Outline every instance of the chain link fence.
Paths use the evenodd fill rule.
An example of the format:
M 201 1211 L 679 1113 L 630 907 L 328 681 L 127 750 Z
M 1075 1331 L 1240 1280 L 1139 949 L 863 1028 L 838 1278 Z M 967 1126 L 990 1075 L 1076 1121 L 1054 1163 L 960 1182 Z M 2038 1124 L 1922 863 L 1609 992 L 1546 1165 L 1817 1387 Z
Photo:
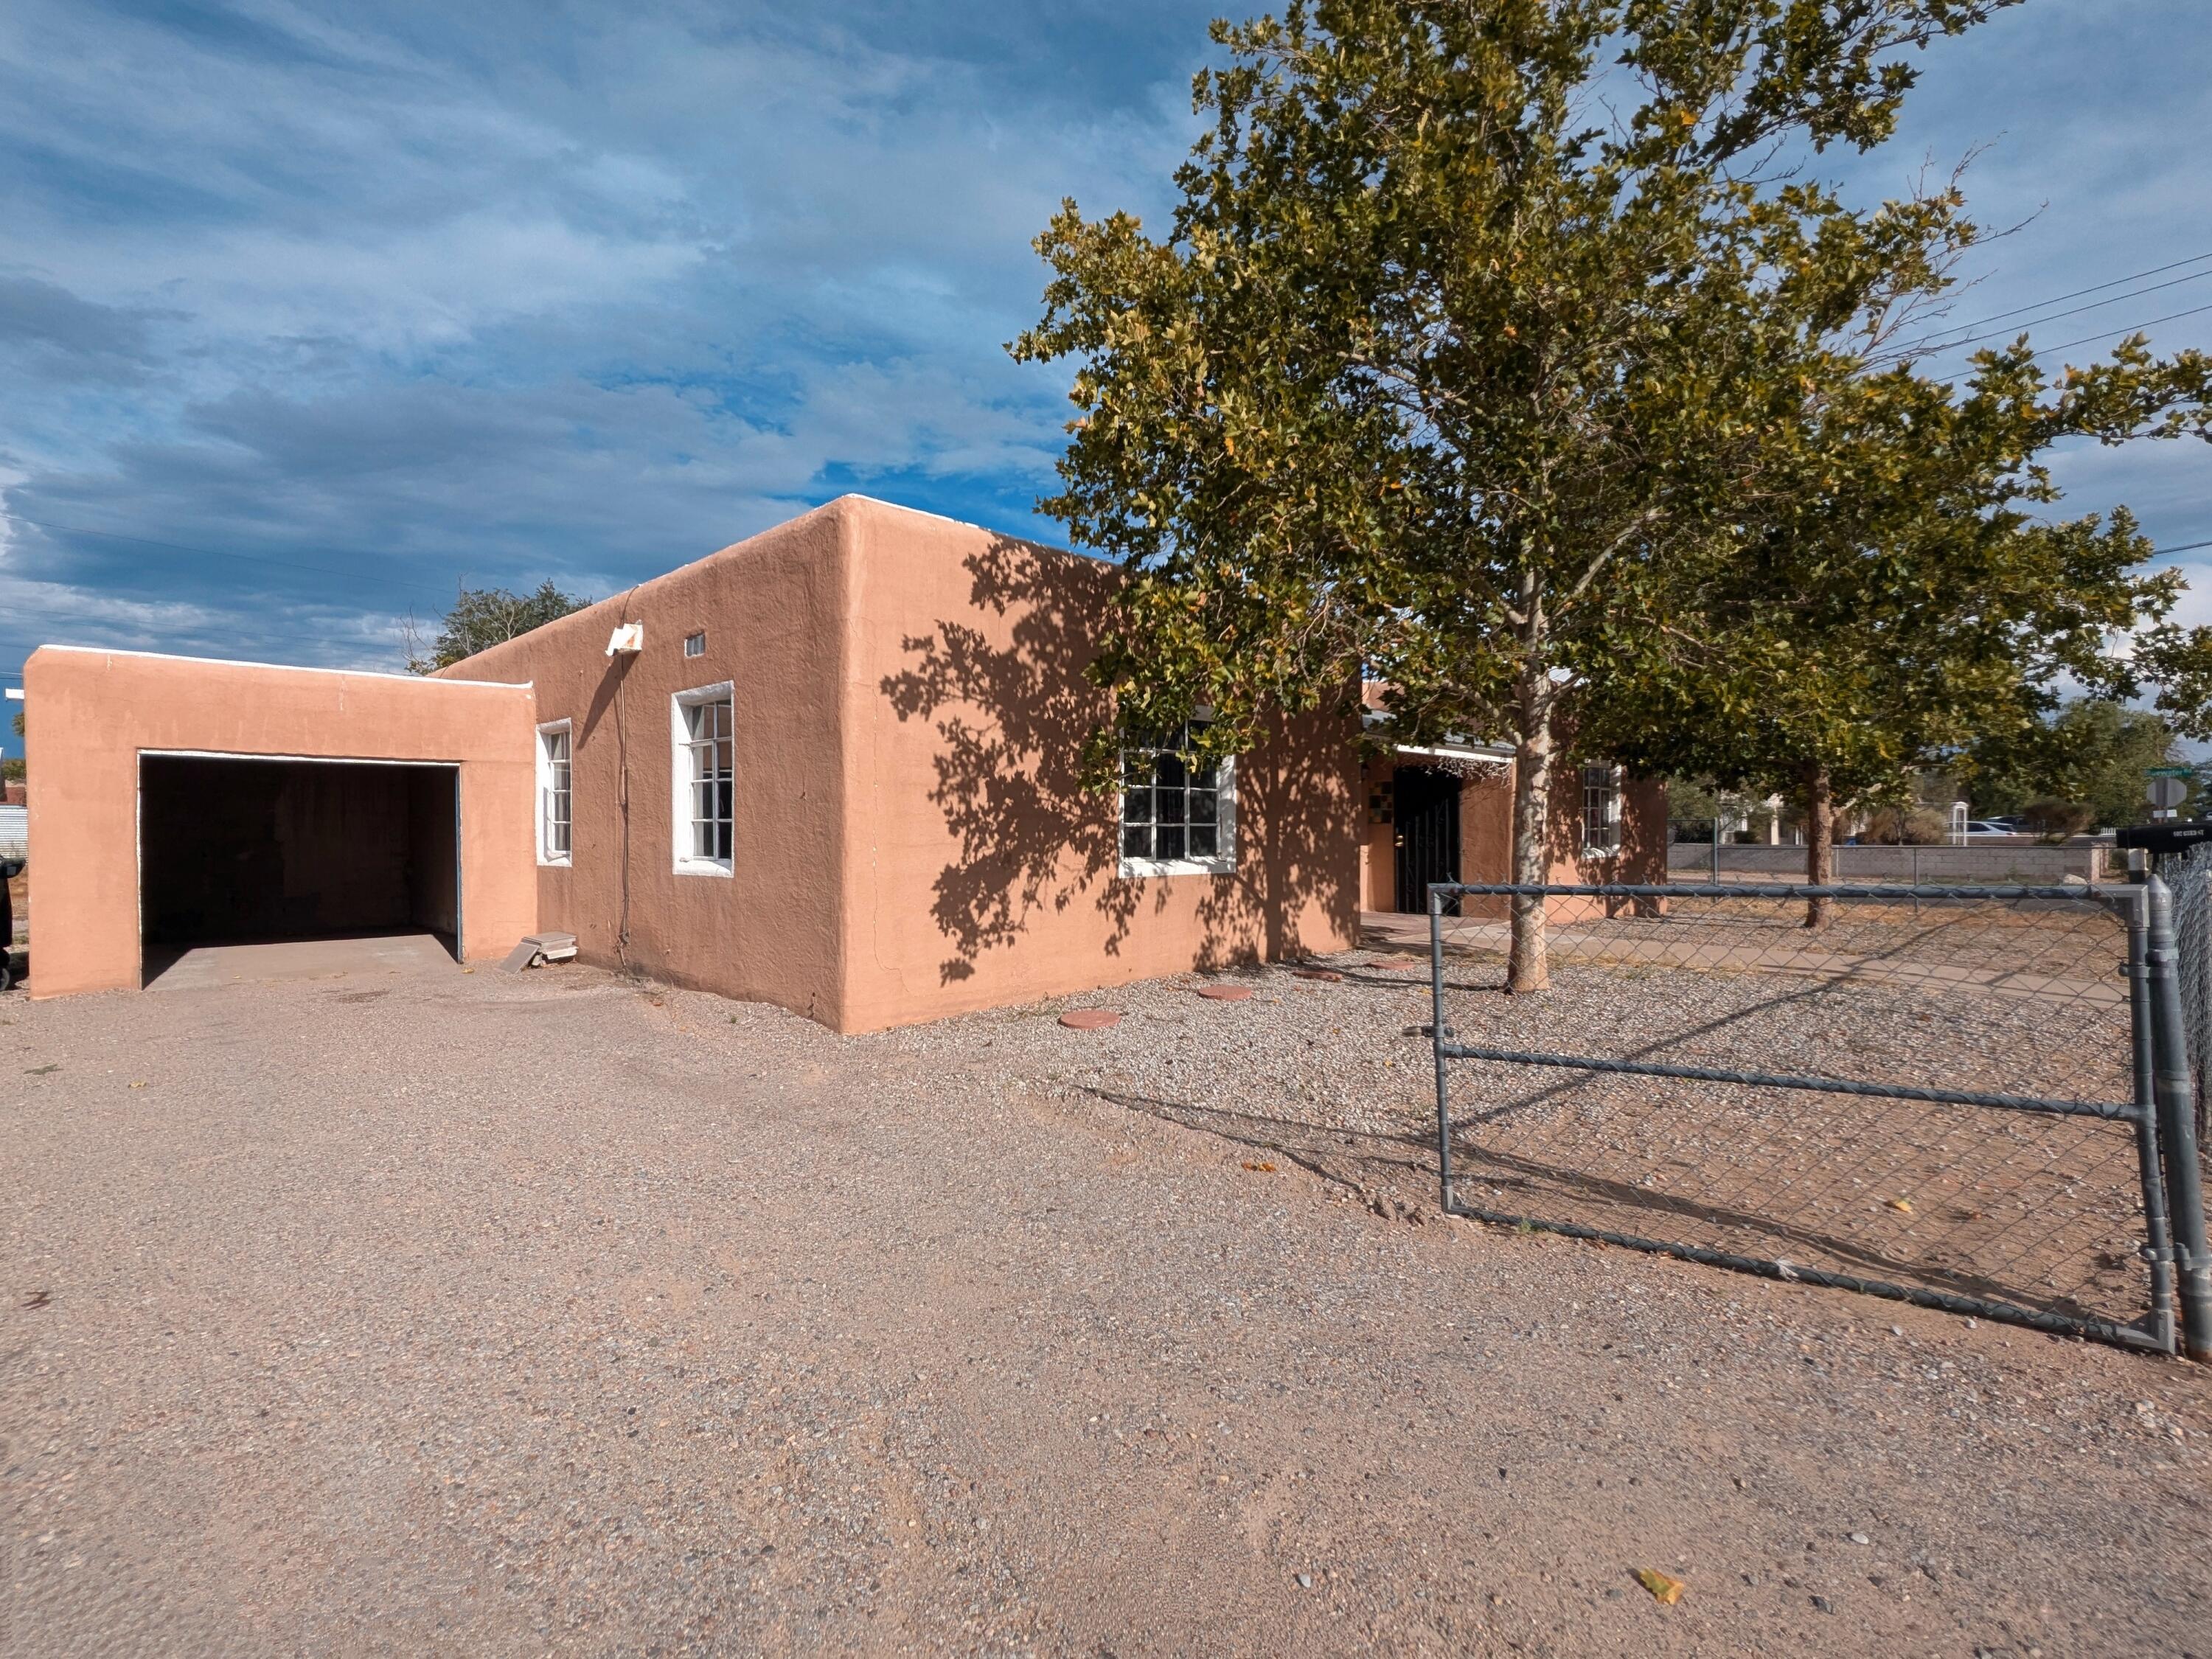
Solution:
M 1439 885 L 1431 892 L 1437 1134 L 1447 1210 L 2165 1352 L 2177 1346 L 2170 1207 L 2202 1248 L 2193 1136 L 2182 1203 L 2169 1190 L 2160 1145 L 2149 890 L 2142 887 L 1811 887 L 1743 884 L 1693 887 Z M 1544 908 L 1551 986 L 1542 995 L 1504 995 L 1513 905 Z M 2212 1298 L 2197 1334 L 2212 1345 Z

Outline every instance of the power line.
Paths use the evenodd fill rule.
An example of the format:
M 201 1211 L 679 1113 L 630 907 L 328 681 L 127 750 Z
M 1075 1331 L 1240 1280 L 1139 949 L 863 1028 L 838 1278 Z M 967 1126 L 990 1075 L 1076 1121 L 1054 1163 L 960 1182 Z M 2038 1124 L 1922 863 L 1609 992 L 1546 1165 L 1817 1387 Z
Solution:
M 2137 298 L 2149 293 L 2212 276 L 2211 268 L 2125 294 L 2115 295 L 2082 306 L 2036 318 L 2018 326 L 2021 329 L 2028 329 L 2091 310 Z M 1978 334 L 1923 348 L 1930 355 L 1936 355 L 2017 331 L 1996 330 L 1984 334 Z M 2025 310 L 2040 309 L 2037 305 L 2020 308 Z
M 2212 310 L 2211 303 L 2124 327 L 2103 331 L 2052 346 L 2038 348 L 2039 351 L 2051 352 L 2064 350 L 2075 346 L 2119 334 L 2133 334 L 2159 325 Z
M 1967 329 L 1979 328 L 1990 323 L 2087 295 L 2212 258 L 2212 252 L 2183 259 L 2121 277 L 2036 301 L 1978 319 L 1958 326 Z

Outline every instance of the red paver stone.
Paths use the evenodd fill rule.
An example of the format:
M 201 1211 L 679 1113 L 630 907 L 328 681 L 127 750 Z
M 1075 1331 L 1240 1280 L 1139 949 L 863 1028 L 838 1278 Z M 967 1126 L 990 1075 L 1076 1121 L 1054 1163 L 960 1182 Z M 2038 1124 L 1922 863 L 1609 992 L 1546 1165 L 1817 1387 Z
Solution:
M 1068 1011 L 1060 1016 L 1059 1022 L 1062 1026 L 1079 1030 L 1091 1030 L 1109 1028 L 1118 1024 L 1121 1017 L 1118 1012 L 1108 1009 L 1085 1008 Z

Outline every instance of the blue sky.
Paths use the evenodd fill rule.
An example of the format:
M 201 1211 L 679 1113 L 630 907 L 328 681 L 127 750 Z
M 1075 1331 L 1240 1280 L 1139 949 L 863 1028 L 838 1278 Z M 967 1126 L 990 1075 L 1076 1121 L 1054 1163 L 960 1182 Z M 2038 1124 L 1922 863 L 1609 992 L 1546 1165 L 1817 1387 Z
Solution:
M 1158 220 L 1194 128 L 1187 91 L 1212 7 L 1160 0 L 1024 3 L 621 4 L 144 3 L 9 0 L 0 30 L 0 677 L 45 639 L 335 665 L 398 666 L 404 617 L 434 618 L 456 585 L 559 583 L 596 597 L 852 489 L 1049 538 L 1033 510 L 1062 438 L 1064 371 L 1013 366 L 1000 347 L 1034 317 L 1043 272 L 1027 246 L 1061 196 Z M 1967 187 L 1984 225 L 2025 224 L 1976 254 L 1958 323 L 2212 251 L 2212 184 L 2194 150 L 2212 124 L 2212 21 L 2198 0 L 2035 1 L 1935 52 L 1899 140 L 1847 168 L 1850 191 L 1871 201 L 1982 146 Z M 2212 539 L 2212 454 L 2174 444 L 2061 456 L 2074 510 L 2130 503 L 2163 544 Z M 2051 343 L 2212 302 L 2211 275 L 2038 329 Z M 2212 346 L 2209 311 L 2154 330 L 2158 344 Z M 2212 621 L 2212 562 L 2188 611 Z

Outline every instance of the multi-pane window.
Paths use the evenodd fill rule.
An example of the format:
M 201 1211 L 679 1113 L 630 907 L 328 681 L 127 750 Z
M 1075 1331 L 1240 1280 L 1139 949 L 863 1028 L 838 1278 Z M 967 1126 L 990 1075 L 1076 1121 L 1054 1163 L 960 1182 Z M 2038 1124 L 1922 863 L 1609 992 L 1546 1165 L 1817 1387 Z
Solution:
M 1190 752 L 1191 743 L 1206 722 L 1191 721 L 1172 732 L 1123 749 L 1120 830 L 1121 858 L 1127 866 L 1194 865 L 1224 868 L 1233 855 L 1231 761 L 1202 761 Z
M 1583 841 L 1586 850 L 1609 852 L 1618 849 L 1620 837 L 1618 771 L 1611 766 L 1592 764 L 1582 768 Z
M 676 699 L 678 757 L 678 854 L 680 863 L 728 868 L 732 856 L 733 781 L 732 703 L 728 687 L 683 695 Z
M 706 633 L 702 630 L 687 635 L 684 641 L 684 654 L 688 658 L 696 658 L 704 656 L 706 648 Z
M 539 794 L 539 849 L 541 862 L 566 863 L 570 860 L 572 846 L 572 734 L 568 724 L 540 729 L 538 767 Z

